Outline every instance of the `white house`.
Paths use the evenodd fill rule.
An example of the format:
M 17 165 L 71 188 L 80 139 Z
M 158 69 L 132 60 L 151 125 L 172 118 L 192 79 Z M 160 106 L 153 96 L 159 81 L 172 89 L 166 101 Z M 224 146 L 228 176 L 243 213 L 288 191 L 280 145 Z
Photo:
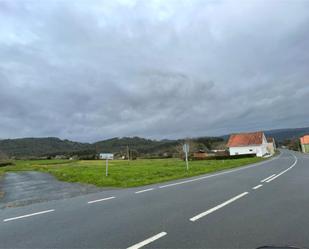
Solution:
M 231 156 L 235 155 L 239 155 L 254 154 L 258 157 L 262 157 L 268 152 L 267 149 L 267 144 L 268 146 L 267 140 L 263 132 L 253 132 L 251 133 L 246 133 L 232 134 L 229 139 L 227 146 L 229 148 L 229 152 Z

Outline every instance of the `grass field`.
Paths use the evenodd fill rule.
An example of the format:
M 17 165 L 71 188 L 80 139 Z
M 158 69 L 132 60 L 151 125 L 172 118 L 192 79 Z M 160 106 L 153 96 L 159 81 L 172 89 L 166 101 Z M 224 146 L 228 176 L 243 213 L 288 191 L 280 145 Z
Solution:
M 60 160 L 48 160 L 26 161 L 21 160 L 15 161 L 15 166 L 10 166 L 0 167 L 0 177 L 6 172 L 27 171 L 32 170 L 50 173 L 58 179 L 63 181 L 93 184 L 100 187 L 130 187 L 139 186 L 188 177 L 228 169 L 237 167 L 261 161 L 261 158 L 243 158 L 239 159 L 217 160 L 190 161 L 190 170 L 186 171 L 184 161 L 177 159 L 141 159 L 128 162 L 120 160 L 109 161 L 109 176 L 105 177 L 105 161 L 93 160 L 78 161 Z

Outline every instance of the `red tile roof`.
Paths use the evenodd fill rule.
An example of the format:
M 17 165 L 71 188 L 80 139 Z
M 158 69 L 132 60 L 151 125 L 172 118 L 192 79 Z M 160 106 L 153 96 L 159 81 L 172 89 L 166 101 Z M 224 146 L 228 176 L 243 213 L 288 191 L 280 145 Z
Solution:
M 309 144 L 309 135 L 306 135 L 300 138 L 301 144 Z
M 232 134 L 229 139 L 227 146 L 228 147 L 235 147 L 253 145 L 259 145 L 263 143 L 263 132 L 253 132 L 251 133 L 246 133 Z

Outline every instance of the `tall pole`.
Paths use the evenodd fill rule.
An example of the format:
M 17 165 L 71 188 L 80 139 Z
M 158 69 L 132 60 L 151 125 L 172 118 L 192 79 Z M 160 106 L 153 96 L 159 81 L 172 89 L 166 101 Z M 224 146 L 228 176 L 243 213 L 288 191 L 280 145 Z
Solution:
M 185 154 L 186 165 L 186 169 L 189 170 L 188 158 L 189 146 L 186 142 L 184 145 L 183 143 L 183 150 Z
M 129 146 L 127 144 L 127 153 L 128 163 L 129 165 L 130 157 L 129 150 Z
M 187 170 L 189 170 L 188 159 L 188 153 L 187 148 L 185 153 L 186 159 L 186 166 Z
M 106 159 L 106 176 L 108 176 L 108 159 Z

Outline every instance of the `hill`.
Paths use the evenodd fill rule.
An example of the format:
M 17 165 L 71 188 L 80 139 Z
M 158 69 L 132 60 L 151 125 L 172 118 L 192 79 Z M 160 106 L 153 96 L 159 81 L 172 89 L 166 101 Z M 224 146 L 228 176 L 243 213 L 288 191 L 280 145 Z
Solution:
M 302 136 L 306 134 L 309 134 L 309 127 L 306 127 L 302 128 L 294 128 L 280 129 L 268 130 L 264 131 L 265 135 L 268 137 L 274 137 L 277 142 L 281 143 L 285 141 L 286 140 L 290 140 L 297 139 Z M 224 135 L 220 137 L 224 139 L 224 140 L 228 140 L 228 139 L 230 135 Z
M 276 141 L 281 142 L 285 141 L 286 140 L 298 139 L 300 137 L 306 134 L 309 134 L 309 127 L 305 127 L 303 128 L 299 128 L 281 129 L 271 130 L 265 131 L 265 135 L 268 136 L 274 137 Z
M 28 138 L 12 139 L 8 139 L 0 140 L 0 151 L 1 151 L 10 157 L 22 157 L 26 156 L 31 157 L 37 157 L 51 155 L 67 153 L 81 151 L 90 150 L 93 148 L 91 144 L 84 143 L 74 142 L 67 140 L 62 140 L 58 138 L 50 137 L 45 138 Z
M 76 155 L 91 159 L 97 152 L 108 152 L 123 155 L 125 155 L 127 150 L 127 146 L 129 146 L 130 151 L 140 156 L 159 156 L 165 154 L 171 154 L 179 152 L 179 145 L 185 141 L 181 139 L 177 140 L 154 140 L 137 137 L 131 137 L 115 138 L 99 141 L 91 144 L 89 143 L 82 143 L 51 137 L 46 138 L 32 138 L 10 139 L 0 140 L 0 151 L 10 157 L 25 158 L 45 157 L 59 155 L 65 155 L 69 156 Z M 222 142 L 223 138 L 207 137 L 195 138 L 191 140 L 192 144 L 204 149 L 210 149 L 214 144 Z
M 120 155 L 125 155 L 127 150 L 128 145 L 131 151 L 140 156 L 148 157 L 149 156 L 160 156 L 168 154 L 169 156 L 182 150 L 180 144 L 183 143 L 184 139 L 170 140 L 155 140 L 136 137 L 113 138 L 92 143 L 83 143 L 66 140 L 62 140 L 54 137 L 48 137 L 46 138 L 31 138 L 9 139 L 4 139 L 0 140 L 0 157 L 10 156 L 8 157 L 27 158 L 46 157 L 58 155 L 65 155 L 70 156 L 75 155 L 82 156 L 89 159 L 94 157 L 97 152 L 108 152 Z M 265 131 L 266 136 L 272 136 L 281 144 L 287 140 L 291 140 L 296 139 L 305 134 L 309 134 L 309 127 L 303 128 L 279 129 Z M 221 137 L 201 137 L 191 139 L 192 146 L 190 147 L 205 149 L 223 148 L 224 142 L 230 136 L 226 135 Z
M 158 153 L 162 149 L 166 151 L 167 150 L 171 147 L 174 147 L 180 142 L 176 140 L 154 140 L 137 137 L 124 137 L 122 138 L 114 138 L 106 140 L 101 141 L 94 143 L 95 146 L 97 151 L 104 151 L 114 153 L 122 151 L 126 151 L 128 145 L 131 150 L 133 150 L 132 149 L 144 154 L 153 152 L 157 152 Z

